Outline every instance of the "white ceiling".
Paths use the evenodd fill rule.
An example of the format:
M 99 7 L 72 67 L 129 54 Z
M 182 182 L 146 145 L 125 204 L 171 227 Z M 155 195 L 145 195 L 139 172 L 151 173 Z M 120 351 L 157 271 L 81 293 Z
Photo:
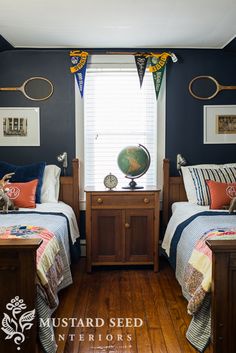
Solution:
M 15 47 L 64 48 L 153 48 L 157 47 L 164 48 L 222 48 L 236 36 L 236 0 L 65 0 L 0 0 L 0 34 L 11 44 Z

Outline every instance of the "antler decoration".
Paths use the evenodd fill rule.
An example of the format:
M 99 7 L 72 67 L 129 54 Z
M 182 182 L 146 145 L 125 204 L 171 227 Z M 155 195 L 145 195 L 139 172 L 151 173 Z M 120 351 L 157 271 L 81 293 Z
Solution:
M 9 173 L 4 175 L 2 179 L 0 179 L 0 187 L 4 187 L 9 179 L 13 176 L 12 175 L 16 174 L 13 172 L 14 173 Z

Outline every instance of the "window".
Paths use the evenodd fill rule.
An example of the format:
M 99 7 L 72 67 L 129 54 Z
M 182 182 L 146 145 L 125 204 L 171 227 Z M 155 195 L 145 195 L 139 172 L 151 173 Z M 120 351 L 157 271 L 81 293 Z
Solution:
M 139 144 L 143 144 L 149 150 L 151 157 L 151 163 L 150 168 L 146 174 L 142 177 L 142 184 L 156 185 L 156 143 L 157 139 L 156 116 L 156 102 L 152 79 L 151 75 L 148 72 L 142 88 L 140 90 L 137 72 L 128 70 L 122 71 L 110 70 L 88 70 L 86 80 L 86 89 L 84 99 L 84 125 L 85 177 L 85 185 L 90 186 L 102 183 L 105 175 L 111 172 L 118 176 L 119 184 L 127 184 L 127 180 L 117 166 L 117 157 L 122 148 L 131 145 L 137 146 Z
M 86 76 L 84 98 L 80 100 L 78 88 L 76 88 L 76 99 L 77 133 L 76 137 L 77 147 L 77 155 L 80 160 L 83 173 L 81 177 L 81 189 L 85 186 L 103 185 L 104 176 L 111 172 L 117 176 L 119 182 L 118 186 L 128 185 L 129 181 L 119 169 L 117 163 L 117 157 L 122 148 L 128 146 L 142 144 L 149 150 L 151 157 L 151 164 L 148 172 L 137 181 L 138 185 L 144 186 L 149 185 L 160 185 L 160 175 L 162 168 L 162 164 L 157 162 L 164 157 L 164 138 L 165 132 L 163 120 L 165 105 L 159 103 L 165 101 L 162 87 L 157 104 L 153 82 L 152 73 L 146 72 L 141 90 L 140 88 L 138 74 L 134 64 L 132 62 L 132 67 L 124 67 L 116 65 L 89 65 L 87 71 Z M 82 191 L 80 196 L 84 197 Z

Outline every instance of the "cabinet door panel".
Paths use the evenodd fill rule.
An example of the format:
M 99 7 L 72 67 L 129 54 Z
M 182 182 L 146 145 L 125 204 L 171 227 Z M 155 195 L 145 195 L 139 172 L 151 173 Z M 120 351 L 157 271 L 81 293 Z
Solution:
M 122 210 L 93 210 L 92 213 L 92 218 L 93 222 L 92 227 L 92 261 L 97 262 L 107 262 L 122 261 L 122 240 L 124 231 L 122 229 Z
M 153 210 L 126 210 L 126 228 L 125 243 L 126 253 L 125 255 L 126 261 L 135 262 L 153 262 L 153 219 L 154 217 Z

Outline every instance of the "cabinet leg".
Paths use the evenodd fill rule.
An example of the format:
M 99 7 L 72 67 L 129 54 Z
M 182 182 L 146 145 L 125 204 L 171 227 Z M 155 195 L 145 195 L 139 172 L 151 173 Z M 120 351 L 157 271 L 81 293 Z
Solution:
M 92 268 L 91 264 L 87 259 L 87 272 L 90 273 L 92 272 Z
M 156 257 L 158 256 L 155 256 L 154 261 L 154 272 L 158 272 L 159 270 L 159 258 Z

